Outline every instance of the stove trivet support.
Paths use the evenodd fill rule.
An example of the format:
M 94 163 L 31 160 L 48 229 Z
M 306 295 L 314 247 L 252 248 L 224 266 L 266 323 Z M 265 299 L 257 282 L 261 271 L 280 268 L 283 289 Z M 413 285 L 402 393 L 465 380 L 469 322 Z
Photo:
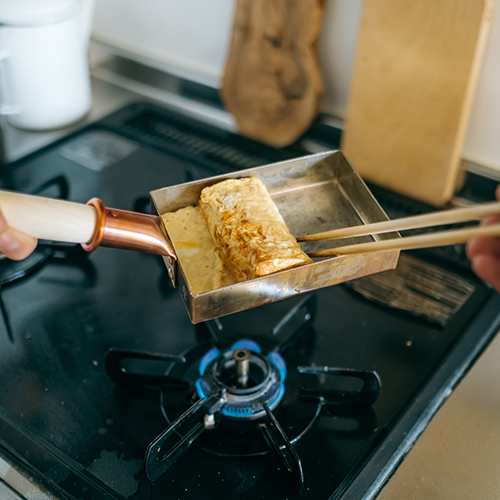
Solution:
M 185 380 L 169 376 L 163 373 L 155 375 L 150 373 L 143 373 L 136 369 L 129 371 L 127 365 L 132 361 L 163 361 L 169 364 L 174 363 L 185 363 L 186 361 L 182 355 L 177 355 L 149 352 L 110 348 L 106 357 L 106 369 L 109 376 L 114 382 L 123 386 L 149 386 L 157 388 L 167 388 L 171 390 L 188 390 L 192 389 L 192 384 Z
M 377 372 L 373 370 L 359 370 L 355 369 L 323 366 L 300 366 L 296 368 L 303 377 L 314 376 L 318 379 L 326 378 L 337 379 L 338 381 L 347 380 L 357 380 L 361 382 L 361 388 L 352 390 L 330 389 L 323 388 L 321 384 L 313 388 L 302 388 L 300 393 L 303 398 L 320 398 L 324 404 L 330 405 L 354 407 L 358 406 L 369 407 L 378 399 L 381 388 L 381 381 Z
M 206 429 L 215 426 L 215 414 L 224 402 L 224 392 L 213 394 L 204 399 L 199 400 L 181 415 L 161 434 L 149 445 L 146 454 L 146 459 L 145 468 L 147 477 L 150 481 L 154 482 L 162 476 L 194 442 L 198 438 L 204 433 Z
M 300 457 L 273 413 L 265 403 L 262 404 L 267 416 L 267 420 L 258 425 L 263 435 L 274 455 L 284 468 L 284 470 L 290 479 L 289 485 L 295 488 L 300 495 L 304 490 L 304 477 L 302 465 Z
M 293 348 L 298 340 L 309 333 L 307 325 L 313 325 L 318 306 L 318 298 L 316 294 L 312 294 L 305 296 L 290 309 L 272 328 L 272 335 L 274 340 L 279 342 L 275 349 L 278 352 L 283 353 L 288 349 Z M 206 340 L 208 332 L 210 339 L 210 343 L 219 348 L 223 348 L 227 340 L 227 334 L 231 335 L 232 332 L 227 332 L 221 319 L 215 319 L 206 322 L 198 327 L 202 332 L 203 339 Z M 240 337 L 246 337 L 243 333 Z
M 5 326 L 8 340 L 12 343 L 14 343 L 14 337 L 11 320 L 10 319 L 10 315 L 4 301 L 2 285 L 0 283 L 0 312 L 2 317 L 4 321 Z

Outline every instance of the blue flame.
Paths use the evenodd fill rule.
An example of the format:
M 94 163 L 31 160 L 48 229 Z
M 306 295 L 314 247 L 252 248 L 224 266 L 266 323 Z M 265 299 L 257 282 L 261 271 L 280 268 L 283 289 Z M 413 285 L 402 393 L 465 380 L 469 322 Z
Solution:
M 220 355 L 220 351 L 218 348 L 214 347 L 208 351 L 203 357 L 200 361 L 199 366 L 199 375 L 202 377 L 205 372 L 207 367 Z
M 245 349 L 253 352 L 257 354 L 261 354 L 261 348 L 258 343 L 252 340 L 248 339 L 241 339 L 234 343 L 230 348 L 230 350 L 243 349 Z

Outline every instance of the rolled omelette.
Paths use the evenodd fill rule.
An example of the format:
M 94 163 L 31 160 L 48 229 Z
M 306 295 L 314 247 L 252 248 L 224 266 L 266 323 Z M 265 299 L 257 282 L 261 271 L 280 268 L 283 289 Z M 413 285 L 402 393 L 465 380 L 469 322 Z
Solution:
M 296 240 L 287 227 L 278 209 L 262 181 L 254 176 L 240 179 L 229 179 L 203 189 L 199 201 L 199 207 L 220 255 L 225 264 L 238 281 L 242 281 L 267 275 L 279 271 L 309 263 L 311 259 L 304 253 Z
M 198 207 L 188 206 L 177 211 L 163 214 L 162 219 L 180 262 L 190 289 L 195 295 L 222 287 L 237 282 L 222 261 L 202 215 Z

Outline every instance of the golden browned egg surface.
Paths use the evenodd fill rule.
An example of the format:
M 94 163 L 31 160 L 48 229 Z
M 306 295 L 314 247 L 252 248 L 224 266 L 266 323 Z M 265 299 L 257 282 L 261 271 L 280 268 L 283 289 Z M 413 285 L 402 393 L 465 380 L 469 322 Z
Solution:
M 192 293 L 197 294 L 222 287 L 236 281 L 225 267 L 218 253 L 205 221 L 198 207 L 189 206 L 175 212 L 163 214 L 162 219 L 168 234 L 173 244 L 190 289 Z
M 246 280 L 267 275 L 282 270 L 309 263 L 311 259 L 304 253 L 294 237 L 288 229 L 279 211 L 262 181 L 254 176 L 240 179 L 229 179 L 203 189 L 199 201 L 199 207 L 222 259 L 238 281 Z

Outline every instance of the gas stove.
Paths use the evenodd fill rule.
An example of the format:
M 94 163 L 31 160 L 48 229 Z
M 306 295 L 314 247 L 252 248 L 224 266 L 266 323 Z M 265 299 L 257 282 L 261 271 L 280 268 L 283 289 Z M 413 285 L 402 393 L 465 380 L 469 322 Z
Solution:
M 242 338 L 232 341 L 230 332 L 225 332 L 222 321 L 207 323 L 200 328 L 199 339 L 204 340 L 181 355 L 111 349 L 107 354 L 106 365 L 109 376 L 123 387 L 157 387 L 160 392 L 160 408 L 167 428 L 147 446 L 145 472 L 149 480 L 156 481 L 166 474 L 192 445 L 218 457 L 239 459 L 273 454 L 282 481 L 278 483 L 281 490 L 291 495 L 303 494 L 306 486 L 301 460 L 294 446 L 307 434 L 321 414 L 355 423 L 351 433 L 374 432 L 376 426 L 371 407 L 378 397 L 381 389 L 380 379 L 376 371 L 313 365 L 297 365 L 300 343 L 309 340 L 302 337 L 314 336 L 310 326 L 314 322 L 317 305 L 317 295 L 310 295 L 291 306 L 273 327 L 273 337 Z M 159 362 L 156 368 L 145 373 L 144 368 Z M 302 356 L 300 362 L 308 362 L 308 356 Z
M 375 496 L 435 412 L 498 329 L 500 298 L 473 276 L 460 247 L 404 255 L 398 270 L 194 326 L 189 322 L 179 295 L 169 284 L 162 261 L 154 256 L 104 248 L 90 255 L 73 246 L 44 243 L 32 257 L 21 263 L 0 260 L 0 425 L 0 455 L 56 498 L 206 499 L 213 498 L 359 498 Z M 279 151 L 145 102 L 128 107 L 8 166 L 1 179 L 3 188 L 84 201 L 96 195 L 117 208 L 150 211 L 147 192 L 158 187 L 305 154 L 298 146 Z M 377 197 L 391 216 L 431 210 L 425 206 L 372 186 Z M 473 199 L 489 198 L 495 186 L 484 181 Z M 326 148 L 337 147 L 323 137 Z

